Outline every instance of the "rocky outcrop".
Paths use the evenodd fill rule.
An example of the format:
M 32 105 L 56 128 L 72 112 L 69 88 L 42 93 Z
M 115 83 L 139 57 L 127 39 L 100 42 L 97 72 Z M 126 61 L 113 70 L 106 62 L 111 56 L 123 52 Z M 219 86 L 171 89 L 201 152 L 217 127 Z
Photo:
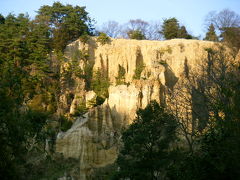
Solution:
M 193 40 L 184 40 L 180 39 L 165 41 L 143 41 L 120 39 L 111 39 L 110 43 L 103 45 L 98 44 L 94 39 L 90 39 L 88 44 L 83 44 L 79 41 L 74 42 L 67 47 L 66 58 L 68 59 L 62 66 L 62 72 L 69 68 L 69 63 L 73 61 L 70 49 L 80 50 L 82 54 L 87 51 L 88 57 L 87 62 L 82 56 L 77 60 L 80 71 L 86 74 L 88 73 L 86 67 L 87 63 L 92 65 L 91 71 L 94 72 L 101 70 L 108 79 L 111 85 L 108 90 L 109 96 L 102 105 L 92 107 L 91 102 L 96 102 L 97 95 L 92 91 L 88 91 L 86 87 L 86 79 L 73 75 L 69 78 L 74 81 L 74 85 L 70 85 L 66 77 L 62 77 L 63 88 L 60 98 L 60 107 L 59 112 L 67 114 L 74 114 L 81 103 L 90 110 L 82 117 L 77 117 L 71 129 L 64 133 L 58 135 L 56 146 L 56 151 L 62 153 L 66 157 L 70 157 L 79 159 L 79 166 L 81 179 L 91 179 L 91 174 L 94 168 L 103 167 L 114 162 L 117 157 L 120 138 L 121 130 L 132 122 L 136 115 L 137 109 L 145 107 L 151 100 L 155 100 L 165 105 L 165 97 L 166 89 L 173 89 L 186 68 L 193 69 L 207 56 L 205 49 L 213 46 L 212 42 Z M 121 76 L 124 81 L 120 85 L 116 85 L 116 78 L 119 77 L 119 68 L 125 69 Z

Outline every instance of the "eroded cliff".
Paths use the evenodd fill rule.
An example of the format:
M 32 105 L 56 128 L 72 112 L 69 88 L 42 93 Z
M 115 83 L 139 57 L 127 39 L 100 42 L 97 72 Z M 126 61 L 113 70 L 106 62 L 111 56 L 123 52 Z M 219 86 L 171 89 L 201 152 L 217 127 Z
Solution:
M 114 162 L 117 157 L 121 134 L 121 130 L 132 122 L 135 117 L 136 110 L 140 108 L 144 108 L 151 100 L 155 100 L 165 105 L 165 95 L 168 89 L 174 89 L 175 85 L 179 80 L 186 69 L 195 69 L 207 55 L 205 49 L 213 47 L 213 43 L 208 41 L 188 40 L 179 39 L 166 41 L 157 41 L 116 39 L 112 39 L 109 43 L 102 45 L 93 38 L 84 44 L 79 40 L 72 43 L 66 48 L 66 60 L 62 65 L 61 72 L 63 75 L 61 79 L 61 90 L 59 112 L 68 116 L 75 116 L 75 121 L 71 129 L 58 135 L 56 146 L 56 151 L 62 153 L 66 157 L 71 157 L 79 160 L 80 175 L 81 179 L 91 179 L 91 174 L 95 168 L 103 167 Z M 108 95 L 101 96 L 101 91 L 97 91 L 89 85 L 94 78 L 99 81 L 103 80 L 107 81 Z M 105 97 L 103 103 L 98 103 L 98 97 Z

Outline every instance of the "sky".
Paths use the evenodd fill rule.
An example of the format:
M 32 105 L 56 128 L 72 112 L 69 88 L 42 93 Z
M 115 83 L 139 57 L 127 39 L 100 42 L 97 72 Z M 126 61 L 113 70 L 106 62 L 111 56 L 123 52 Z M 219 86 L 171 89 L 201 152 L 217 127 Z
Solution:
M 216 11 L 218 12 L 226 8 L 234 11 L 240 15 L 240 0 L 118 0 L 120 1 L 114 0 L 58 0 L 64 4 L 69 4 L 82 6 L 86 6 L 86 9 L 92 19 L 93 17 L 97 23 L 96 26 L 101 26 L 105 22 L 112 20 L 119 22 L 120 24 L 128 22 L 131 19 L 141 19 L 147 21 L 162 21 L 164 18 L 175 17 L 179 20 L 181 24 L 186 26 L 188 31 L 195 36 L 204 35 L 207 28 L 204 25 L 204 20 L 207 14 L 211 11 Z M 32 17 L 36 16 L 36 11 L 43 5 L 51 5 L 55 0 L 0 0 L 0 13 L 5 16 L 10 13 L 18 14 L 21 13 L 28 13 Z

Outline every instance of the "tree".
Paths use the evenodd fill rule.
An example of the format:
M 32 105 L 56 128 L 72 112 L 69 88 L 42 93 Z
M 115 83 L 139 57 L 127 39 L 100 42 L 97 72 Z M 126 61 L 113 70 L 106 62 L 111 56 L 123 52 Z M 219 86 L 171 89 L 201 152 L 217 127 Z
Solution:
M 71 41 L 75 40 L 85 33 L 91 34 L 93 29 L 92 26 L 90 17 L 89 17 L 87 12 L 85 11 L 85 7 L 76 6 L 74 7 L 71 5 L 63 5 L 59 2 L 56 2 L 51 6 L 46 5 L 41 7 L 38 11 L 37 19 L 40 21 L 43 21 L 43 23 L 48 24 L 51 29 L 50 30 L 53 43 L 53 48 L 57 51 L 58 51 L 62 52 L 69 41 Z
M 174 151 L 170 151 L 172 143 L 176 140 L 175 132 L 177 125 L 175 118 L 170 114 L 166 112 L 164 108 L 154 101 L 149 104 L 145 109 L 140 109 L 137 113 L 137 117 L 127 130 L 123 132 L 122 139 L 123 143 L 123 147 L 117 159 L 117 163 L 121 170 L 117 174 L 117 178 L 144 179 L 156 179 L 160 176 L 164 177 L 164 175 L 166 168 L 170 163 L 172 159 L 170 157 Z
M 3 17 L 1 13 L 0 16 L 0 24 L 4 24 L 5 20 L 4 15 Z
M 161 30 L 161 22 L 157 21 L 152 21 L 154 22 L 149 22 L 149 25 L 146 33 L 145 34 L 146 39 L 151 40 L 161 40 L 162 38 L 162 34 L 158 32 Z
M 108 35 L 102 32 L 100 32 L 98 38 L 97 37 L 97 42 L 101 43 L 101 45 L 103 45 L 108 43 L 112 40 L 107 36 Z
M 179 23 L 177 19 L 175 18 L 168 18 L 170 19 L 165 19 L 162 26 L 161 34 L 163 34 L 164 38 L 168 40 L 169 39 L 179 38 L 178 37 L 179 27 Z
M 163 35 L 166 40 L 170 39 L 179 38 L 189 39 L 193 39 L 194 37 L 188 33 L 185 26 L 181 26 L 180 28 L 179 24 L 179 21 L 175 18 L 168 18 L 170 19 L 165 19 L 162 26 L 162 30 L 158 32 Z
M 161 23 L 159 22 L 147 22 L 140 19 L 135 19 L 137 20 L 131 20 L 127 23 L 122 25 L 115 21 L 109 21 L 105 23 L 100 27 L 99 32 L 103 32 L 107 34 L 109 36 L 113 38 L 125 38 L 136 39 L 143 40 L 141 39 L 155 40 L 159 40 L 161 39 L 161 35 L 159 32 L 161 28 Z
M 208 33 L 207 31 L 206 36 L 204 39 L 205 40 L 214 41 L 214 42 L 218 41 L 218 38 L 216 34 L 214 25 L 212 24 L 211 24 L 208 29 Z
M 207 16 L 206 21 L 206 25 L 208 25 L 208 28 L 212 23 L 218 32 L 220 39 L 221 40 L 227 44 L 230 48 L 235 49 L 235 53 L 237 53 L 240 48 L 240 42 L 239 44 L 240 38 L 239 40 L 240 24 L 240 15 L 228 9 L 224 9 L 218 13 L 214 12 L 210 12 Z
M 188 87 L 181 86 L 183 91 L 189 90 L 190 92 L 190 102 L 185 92 L 185 98 L 182 93 L 181 96 L 187 101 L 183 102 L 178 102 L 183 99 L 175 99 L 178 103 L 177 110 L 180 117 L 182 112 L 181 103 L 184 107 L 188 107 L 188 112 L 196 113 L 193 107 L 197 108 L 198 119 L 201 120 L 201 113 L 198 109 L 205 110 L 200 107 L 205 107 L 207 114 L 207 118 L 204 118 L 205 122 L 199 131 L 191 131 L 191 129 L 184 128 L 188 130 L 190 135 L 192 134 L 197 138 L 197 142 L 195 139 L 195 147 L 191 152 L 183 151 L 181 152 L 182 156 L 178 161 L 169 168 L 168 175 L 170 179 L 193 179 L 197 180 L 210 179 L 235 179 L 240 176 L 239 171 L 240 164 L 238 160 L 240 157 L 240 148 L 239 144 L 240 137 L 240 133 L 239 94 L 239 86 L 240 82 L 239 75 L 240 74 L 238 62 L 232 58 L 231 53 L 222 46 L 221 46 L 216 49 L 206 49 L 208 54 L 205 62 L 194 72 L 189 72 L 186 80 L 185 81 Z M 185 122 L 192 123 L 193 127 L 201 124 L 201 121 L 195 121 L 193 116 L 185 116 Z M 198 104 L 194 104 L 194 98 L 191 94 L 192 90 L 197 91 L 201 98 L 197 98 Z M 191 103 L 190 106 L 186 102 Z M 182 121 L 180 126 L 183 124 Z
M 190 39 L 194 38 L 189 34 L 188 33 L 185 26 L 181 26 L 178 32 L 178 38 Z
M 140 19 L 137 19 L 133 20 L 133 19 L 129 21 L 128 24 L 129 30 L 134 30 L 132 31 L 136 30 L 140 30 L 144 35 L 147 31 L 147 29 L 149 25 L 149 23 Z
M 117 38 L 121 36 L 121 27 L 118 22 L 114 21 L 109 21 L 105 23 L 104 23 L 101 28 L 100 31 L 101 32 L 105 33 L 109 36 L 113 38 Z
M 223 37 L 223 41 L 226 42 L 227 45 L 231 48 L 235 50 L 235 54 L 237 54 L 240 48 L 240 27 L 226 27 L 228 28 L 223 28 L 223 30 L 220 36 L 222 39 Z
M 212 23 L 216 29 L 221 31 L 223 28 L 232 27 L 239 27 L 240 25 L 240 16 L 236 13 L 235 12 L 228 9 L 225 9 L 221 11 L 217 13 L 218 12 L 211 12 L 207 15 L 206 20 L 206 25 L 208 25 L 208 28 Z
M 141 30 L 129 30 L 131 31 L 127 31 L 129 32 L 127 33 L 129 38 L 132 39 L 142 40 L 146 39 L 145 35 L 143 34 Z
M 135 19 L 137 20 L 130 20 L 127 25 L 128 26 L 126 32 L 127 30 L 127 34 L 130 39 L 136 39 L 141 40 L 146 39 L 145 35 L 147 32 L 147 31 L 149 24 L 147 22 L 140 19 Z

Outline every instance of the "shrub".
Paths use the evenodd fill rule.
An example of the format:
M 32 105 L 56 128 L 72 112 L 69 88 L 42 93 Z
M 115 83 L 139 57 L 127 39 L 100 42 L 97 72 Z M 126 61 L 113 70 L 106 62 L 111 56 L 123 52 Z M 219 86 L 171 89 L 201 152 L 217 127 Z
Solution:
M 80 36 L 80 41 L 84 44 L 86 44 L 90 38 L 90 36 L 85 32 L 84 34 Z
M 144 63 L 142 62 L 140 62 L 136 67 L 134 77 L 133 75 L 133 79 L 140 79 L 141 78 L 141 74 L 145 67 Z
M 85 104 L 86 103 L 82 103 L 78 104 L 78 105 L 76 109 L 74 114 L 72 115 L 75 116 L 83 116 L 87 111 L 88 110 Z
M 108 97 L 108 88 L 110 85 L 108 77 L 105 75 L 104 74 L 99 68 L 95 73 L 94 71 L 93 77 L 91 81 L 91 90 L 92 90 L 96 93 L 98 97 L 100 97 L 104 99 Z
M 69 129 L 70 129 L 72 125 L 72 121 L 68 120 L 66 117 L 62 116 L 61 115 L 59 119 L 60 129 L 61 131 L 65 132 Z
M 102 45 L 104 45 L 110 42 L 110 39 L 107 35 L 107 34 L 101 32 L 98 37 L 97 39 L 97 43 L 98 42 Z
M 117 66 L 119 66 L 118 71 L 118 76 L 116 78 L 116 83 L 117 85 L 124 84 L 125 84 L 125 78 L 126 70 L 124 69 L 125 68 L 120 65 Z
M 129 38 L 131 39 L 142 40 L 146 39 L 145 35 L 143 34 L 141 30 L 131 30 L 127 33 Z

